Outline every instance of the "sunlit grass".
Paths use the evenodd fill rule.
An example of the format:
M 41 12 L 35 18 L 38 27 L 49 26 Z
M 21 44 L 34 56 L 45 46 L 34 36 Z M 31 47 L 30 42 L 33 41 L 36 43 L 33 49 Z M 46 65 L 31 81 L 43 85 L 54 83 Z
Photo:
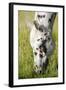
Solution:
M 30 33 L 26 25 L 25 20 L 25 18 L 27 14 L 30 20 L 33 20 L 34 12 L 31 12 L 19 11 L 18 16 L 18 77 L 19 79 L 28 78 L 38 78 L 53 77 L 57 77 L 58 75 L 58 16 L 56 16 L 55 23 L 54 22 L 52 37 L 53 35 L 53 40 L 55 43 L 55 48 L 52 55 L 50 56 L 49 57 L 48 65 L 44 74 L 35 74 L 33 71 L 33 61 L 34 61 L 33 57 L 32 48 L 31 48 L 29 39 Z

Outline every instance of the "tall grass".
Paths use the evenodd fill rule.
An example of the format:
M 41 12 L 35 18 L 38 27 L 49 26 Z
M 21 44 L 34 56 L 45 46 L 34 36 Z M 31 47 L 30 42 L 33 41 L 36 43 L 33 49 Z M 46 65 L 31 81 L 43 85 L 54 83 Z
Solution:
M 19 79 L 34 78 L 40 78 L 53 77 L 57 77 L 58 75 L 58 16 L 56 16 L 55 23 L 54 22 L 52 37 L 53 35 L 53 40 L 55 43 L 55 48 L 51 56 L 49 56 L 49 58 L 48 65 L 44 74 L 37 74 L 33 72 L 33 65 L 34 61 L 32 49 L 30 45 L 30 43 L 29 39 L 30 33 L 26 25 L 25 20 L 26 15 L 28 15 L 29 19 L 32 20 L 33 20 L 34 16 L 34 12 L 19 11 L 18 12 L 18 77 Z

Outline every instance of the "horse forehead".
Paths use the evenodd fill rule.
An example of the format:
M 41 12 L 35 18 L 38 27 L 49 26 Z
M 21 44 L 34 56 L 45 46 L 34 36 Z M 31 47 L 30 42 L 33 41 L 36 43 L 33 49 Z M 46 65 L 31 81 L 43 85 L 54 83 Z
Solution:
M 52 12 L 36 12 L 36 15 L 44 15 L 49 16 L 47 15 L 51 16 L 52 14 Z
M 48 14 L 46 12 L 38 12 L 37 14 L 41 15 Z

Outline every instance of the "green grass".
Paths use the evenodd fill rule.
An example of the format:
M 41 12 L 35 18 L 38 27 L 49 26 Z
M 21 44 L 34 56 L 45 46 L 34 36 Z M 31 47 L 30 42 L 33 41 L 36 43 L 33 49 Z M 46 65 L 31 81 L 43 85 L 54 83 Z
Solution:
M 32 48 L 31 48 L 29 39 L 30 33 L 26 25 L 25 21 L 26 17 L 26 12 L 30 20 L 33 20 L 34 14 L 34 12 L 19 11 L 18 14 L 18 77 L 19 79 L 32 78 L 40 78 L 53 77 L 57 77 L 58 75 L 58 16 L 56 16 L 55 23 L 54 22 L 52 37 L 53 35 L 53 40 L 55 43 L 55 48 L 52 55 L 50 56 L 49 57 L 48 65 L 44 74 L 37 74 L 33 72 L 33 65 L 34 61 L 33 57 Z

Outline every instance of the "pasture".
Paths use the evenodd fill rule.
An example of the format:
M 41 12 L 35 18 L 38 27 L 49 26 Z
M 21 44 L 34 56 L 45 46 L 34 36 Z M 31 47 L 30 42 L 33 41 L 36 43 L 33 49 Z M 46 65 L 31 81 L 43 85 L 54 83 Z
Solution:
M 24 11 L 20 11 L 19 9 L 18 14 L 18 78 L 20 79 L 35 78 L 42 78 L 57 77 L 58 75 L 58 15 L 56 16 L 53 28 L 53 33 L 52 34 L 53 40 L 55 44 L 55 47 L 53 52 L 51 56 L 49 56 L 48 65 L 45 71 L 45 73 L 41 74 L 37 74 L 33 72 L 33 62 L 34 62 L 32 49 L 30 45 L 30 40 L 29 42 L 30 36 L 30 32 L 27 26 L 26 25 L 26 19 L 25 21 L 26 17 L 26 14 L 28 16 L 31 21 L 33 21 L 34 17 L 34 13 L 36 12 L 26 11 L 28 12 Z

